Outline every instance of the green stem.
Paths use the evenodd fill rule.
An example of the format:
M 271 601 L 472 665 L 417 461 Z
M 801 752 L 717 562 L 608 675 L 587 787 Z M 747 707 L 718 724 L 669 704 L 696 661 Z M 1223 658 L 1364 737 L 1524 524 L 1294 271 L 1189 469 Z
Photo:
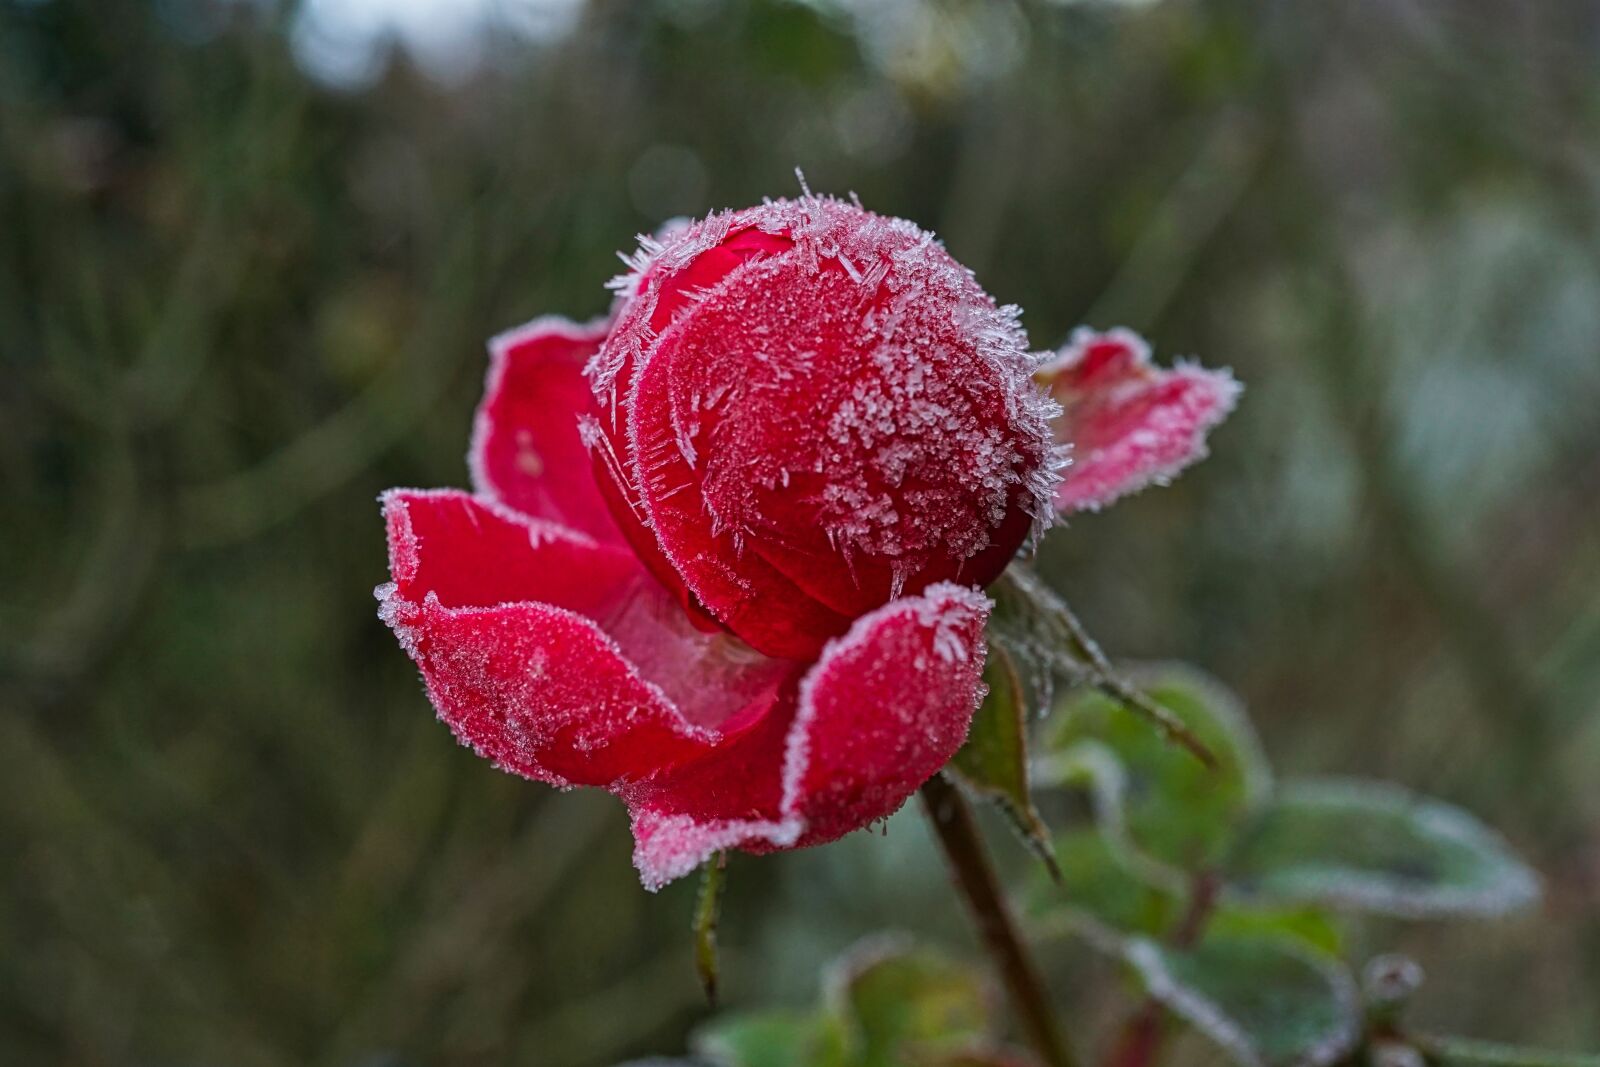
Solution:
M 1076 1067 L 1076 1062 L 1061 1032 L 1037 966 L 1019 936 L 992 865 L 985 850 L 969 805 L 956 787 L 941 775 L 936 775 L 921 787 L 921 799 L 965 902 L 994 965 L 1002 979 L 1015 1012 L 1029 1040 L 1047 1067 Z
M 695 955 L 696 970 L 708 1003 L 713 1007 L 717 1005 L 719 970 L 719 957 L 717 941 L 717 929 L 720 917 L 722 895 L 726 884 L 726 852 L 718 852 L 705 863 L 702 882 L 694 913 Z

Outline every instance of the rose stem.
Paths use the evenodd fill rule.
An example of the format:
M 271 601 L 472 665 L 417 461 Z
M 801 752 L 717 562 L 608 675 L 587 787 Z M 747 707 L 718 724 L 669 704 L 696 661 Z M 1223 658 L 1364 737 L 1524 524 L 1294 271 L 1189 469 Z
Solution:
M 992 865 L 983 846 L 972 811 L 959 790 L 938 773 L 920 788 L 921 799 L 965 902 L 989 954 L 1004 983 L 1014 1010 L 1032 1043 L 1047 1067 L 1076 1067 L 1074 1058 L 1060 1031 L 1038 968 L 1019 936 Z

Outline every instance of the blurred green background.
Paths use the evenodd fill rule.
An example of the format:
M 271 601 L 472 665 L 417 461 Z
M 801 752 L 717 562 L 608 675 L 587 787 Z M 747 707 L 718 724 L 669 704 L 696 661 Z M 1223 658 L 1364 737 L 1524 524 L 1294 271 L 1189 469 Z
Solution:
M 376 618 L 370 588 L 386 577 L 375 495 L 389 485 L 458 485 L 488 335 L 540 313 L 599 314 L 618 251 L 665 218 L 797 191 L 796 178 L 935 229 L 999 299 L 1020 304 L 1036 347 L 1055 347 L 1077 323 L 1136 327 L 1163 353 L 1231 365 L 1249 387 L 1240 413 L 1214 437 L 1214 457 L 1177 483 L 1050 533 L 1040 565 L 1118 657 L 1192 659 L 1242 692 L 1284 772 L 1384 776 L 1466 805 L 1502 829 L 1548 881 L 1538 914 L 1477 926 L 1364 926 L 1354 949 L 1411 951 L 1430 972 L 1415 1019 L 1479 1037 L 1600 1048 L 1600 7 L 1587 0 L 1175 0 L 1120 5 L 1029 0 L 593 0 L 504 0 L 485 9 L 419 1 L 0 0 L 0 1063 L 31 1065 L 588 1065 L 680 1047 L 703 1010 L 686 943 L 693 885 L 641 892 L 621 806 L 599 793 L 558 794 L 492 771 L 435 723 L 411 665 Z M 962 950 L 972 944 L 922 826 L 905 816 L 826 849 L 731 864 L 724 983 L 733 1005 L 811 1000 L 817 966 L 864 932 L 896 925 Z M 1083 1032 L 1102 1033 L 1126 998 L 1115 974 L 1074 947 L 1050 956 L 1056 990 Z M 375 38 L 387 11 L 410 45 Z

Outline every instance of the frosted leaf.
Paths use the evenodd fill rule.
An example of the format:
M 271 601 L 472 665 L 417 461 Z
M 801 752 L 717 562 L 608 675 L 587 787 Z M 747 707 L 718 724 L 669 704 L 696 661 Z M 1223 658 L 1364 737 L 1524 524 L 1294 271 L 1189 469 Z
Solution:
M 1426 1062 L 1441 1067 L 1600 1067 L 1600 1055 L 1586 1053 L 1522 1047 L 1466 1038 L 1431 1035 L 1411 1035 L 1411 1039 L 1426 1056 Z
M 965 742 L 946 770 L 971 790 L 996 804 L 1024 842 L 1054 872 L 1049 832 L 1034 806 L 1028 770 L 1028 729 L 1025 692 L 1011 657 L 1002 646 L 989 646 L 984 679 L 985 691 Z
M 996 999 L 980 968 L 919 947 L 902 934 L 873 935 L 853 946 L 824 972 L 822 1003 L 814 1008 L 736 1012 L 713 1019 L 694 1033 L 690 1047 L 716 1067 L 892 1067 L 1034 1067 L 1034 1057 L 997 1041 Z
M 1034 878 L 1023 904 L 1031 927 L 1043 934 L 1066 933 L 1081 936 L 1100 949 L 1116 951 L 1121 935 L 1141 933 L 1157 937 L 1169 929 L 1182 913 L 1185 900 L 1184 888 L 1161 880 L 1151 881 L 1127 861 L 1125 850 L 1097 829 L 1077 828 L 1056 834 L 1051 844 L 1059 866 L 1060 880 L 1042 877 Z
M 1072 753 L 1085 743 L 1103 751 L 1118 764 L 1113 787 L 1096 810 L 1102 822 L 1112 818 L 1135 849 L 1167 866 L 1190 871 L 1209 869 L 1222 860 L 1243 821 L 1269 799 L 1272 777 L 1258 738 L 1238 699 L 1218 682 L 1194 668 L 1173 664 L 1135 668 L 1130 679 L 1202 742 L 1217 762 L 1214 768 L 1200 763 L 1190 752 L 1157 733 L 1140 713 L 1097 691 L 1083 688 L 1061 700 L 1035 751 Z M 1115 813 L 1105 810 L 1107 802 L 1115 806 Z
M 1309 951 L 1293 939 L 1212 934 L 1190 949 L 1177 949 L 1140 936 L 1125 940 L 1121 954 L 1141 976 L 1150 995 L 1224 1049 L 1235 1062 L 1247 1067 L 1323 1067 L 1345 1057 L 1358 1041 L 1360 1020 L 1359 1000 L 1354 980 L 1336 960 Z
M 947 1063 L 963 1050 L 992 1036 L 992 992 L 986 985 L 981 971 L 927 950 L 918 950 L 903 936 L 885 933 L 858 943 L 824 974 L 824 997 L 829 1012 L 842 1022 L 850 1063 L 875 1064 Z
M 1309 902 L 1406 917 L 1504 914 L 1528 905 L 1539 897 L 1539 880 L 1498 835 L 1463 810 L 1387 783 L 1337 779 L 1291 783 L 1283 787 L 1245 832 L 1227 867 L 1233 889 L 1252 898 Z
M 692 1035 L 691 1047 L 701 1058 L 694 1061 L 695 1067 L 813 1067 L 817 1064 L 837 1063 L 843 1038 L 836 1023 L 814 1012 L 765 1010 L 757 1012 L 740 1011 L 716 1016 Z

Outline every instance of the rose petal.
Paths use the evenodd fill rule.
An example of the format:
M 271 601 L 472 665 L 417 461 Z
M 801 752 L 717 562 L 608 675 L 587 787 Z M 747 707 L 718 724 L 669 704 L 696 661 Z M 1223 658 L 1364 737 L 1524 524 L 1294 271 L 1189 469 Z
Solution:
M 583 440 L 590 453 L 595 482 L 617 525 L 644 565 L 669 590 L 699 628 L 713 631 L 721 625 L 690 587 L 658 541 L 635 474 L 634 445 L 625 425 L 628 406 L 622 403 L 648 340 L 667 328 L 678 313 L 691 304 L 695 294 L 717 284 L 727 274 L 747 262 L 789 246 L 788 239 L 749 227 L 717 231 L 726 241 L 702 240 L 688 265 L 678 272 L 670 286 L 649 285 L 663 263 L 647 257 L 639 260 L 636 272 L 612 282 L 625 298 L 625 309 L 587 370 L 594 388 L 602 398 L 600 416 L 584 423 Z M 808 655 L 820 647 L 820 639 L 807 648 L 802 642 L 760 641 L 757 647 L 776 656 Z M 646 246 L 659 252 L 664 242 L 676 240 L 696 225 L 684 220 L 676 224 L 669 221 Z
M 800 686 L 798 712 L 790 734 L 784 774 L 784 811 L 807 820 L 802 844 L 820 844 L 895 812 L 918 787 L 948 762 L 965 740 L 978 701 L 985 655 L 984 626 L 993 603 L 974 588 L 939 582 L 919 596 L 897 600 L 858 620 L 845 636 L 832 642 Z
M 616 449 L 612 439 L 597 420 L 584 423 L 581 428 L 584 442 L 592 456 L 594 481 L 625 539 L 639 560 L 671 595 L 698 628 L 708 631 L 718 630 L 722 627 L 700 602 L 665 555 L 652 530 L 638 493 L 625 471 L 623 459 Z
M 507 771 L 548 783 L 610 786 L 640 779 L 710 750 L 718 734 L 688 722 L 658 686 L 645 680 L 593 618 L 616 613 L 653 585 L 627 552 L 552 525 L 530 520 L 459 492 L 396 490 L 384 496 L 393 582 L 379 588 L 380 613 L 420 668 L 434 707 L 460 740 Z
M 1057 440 L 1071 443 L 1071 463 L 1053 499 L 1058 511 L 1096 510 L 1151 484 L 1164 484 L 1207 454 L 1206 434 L 1232 411 L 1241 388 L 1228 371 L 1215 371 L 1181 363 L 1170 370 L 1153 366 L 1149 345 L 1131 330 L 1114 329 L 1104 334 L 1080 327 L 1056 359 L 1036 375 L 1065 410 L 1057 425 Z
M 743 577 L 753 554 L 772 565 L 783 591 L 749 614 L 761 621 L 797 602 L 792 585 L 845 622 L 940 579 L 985 584 L 1001 571 L 1032 528 L 1024 470 L 1047 450 L 1047 424 L 1038 419 L 1034 440 L 1012 432 L 1019 391 L 1037 394 L 1026 365 L 983 356 L 973 319 L 999 329 L 1009 321 L 939 249 L 899 248 L 888 242 L 872 252 L 926 253 L 914 300 L 890 290 L 886 281 L 869 288 L 850 257 L 826 259 L 813 270 L 798 256 L 772 258 L 726 277 L 693 315 L 665 332 L 637 376 L 634 429 L 643 495 L 664 548 L 678 535 L 710 544 Z M 866 324 L 891 318 L 899 324 L 890 338 Z M 817 633 L 817 646 L 845 627 Z M 686 581 L 700 593 L 696 574 L 685 570 Z M 664 509 L 658 503 L 669 496 L 682 498 Z
M 729 276 L 793 244 L 787 238 L 750 227 L 756 211 L 714 217 L 689 229 L 699 236 L 676 245 L 665 258 L 642 258 L 635 264 L 637 273 L 615 283 L 631 296 L 589 370 L 603 410 L 584 432 L 594 461 L 595 479 L 622 531 L 642 561 L 702 627 L 724 626 L 764 653 L 775 657 L 812 658 L 828 637 L 846 630 L 850 618 L 816 602 L 763 558 L 737 550 L 730 532 L 714 530 L 700 490 L 700 474 L 682 451 L 679 420 L 664 386 L 645 390 L 638 383 L 646 353 L 660 335 L 675 332 L 674 320 L 702 293 L 720 284 Z M 673 274 L 664 285 L 658 275 L 670 266 Z M 771 611 L 773 602 L 785 605 L 785 611 Z
M 382 500 L 388 535 L 391 574 L 401 597 L 419 603 L 431 593 L 446 607 L 485 607 L 520 601 L 544 602 L 596 619 L 609 612 L 641 573 L 637 562 L 624 547 L 602 544 L 585 535 L 548 521 L 532 518 L 463 491 L 398 489 L 384 493 Z
M 484 397 L 477 410 L 468 462 L 477 491 L 526 514 L 556 521 L 606 542 L 621 539 L 595 483 L 590 458 L 579 436 L 579 418 L 595 415 L 597 408 L 583 368 L 606 336 L 608 321 L 601 318 L 582 324 L 549 315 L 492 338 Z
M 769 233 L 756 228 L 731 229 L 727 238 L 696 254 L 687 267 L 675 273 L 670 283 L 656 290 L 656 300 L 650 315 L 651 330 L 657 334 L 664 332 L 675 316 L 692 302 L 696 294 L 713 288 L 733 271 L 751 261 L 782 252 L 792 247 L 793 241 L 785 235 Z M 677 231 L 676 237 L 688 233 L 692 225 Z
M 644 886 L 652 891 L 691 872 L 717 851 L 734 848 L 757 851 L 794 847 L 804 830 L 804 820 L 783 812 L 783 766 L 795 710 L 799 671 L 768 708 L 748 714 L 744 729 L 726 738 L 715 750 L 658 778 L 619 793 L 630 808 L 635 845 L 633 859 Z
M 526 603 L 487 608 L 447 608 L 431 595 L 420 604 L 389 600 L 384 614 L 421 670 L 431 702 L 459 740 L 504 770 L 552 785 L 588 785 L 616 788 L 621 781 L 642 779 L 710 749 L 716 734 L 686 721 L 659 690 L 645 682 L 592 621 L 551 605 Z
M 811 658 L 829 637 L 844 632 L 850 619 L 813 598 L 758 553 L 742 551 L 732 530 L 719 530 L 703 496 L 702 475 L 679 446 L 669 385 L 654 379 L 668 377 L 670 360 L 660 351 L 640 372 L 632 404 L 633 449 L 639 457 L 640 490 L 650 516 L 650 526 L 659 548 L 689 590 L 722 624 L 756 648 L 772 656 Z M 661 342 L 663 349 L 671 344 L 671 334 Z
M 829 643 L 815 667 L 783 689 L 772 708 L 746 717 L 715 751 L 623 792 L 633 814 L 636 865 L 646 886 L 653 889 L 691 871 L 717 850 L 733 847 L 755 852 L 824 843 L 890 814 L 949 759 L 963 742 L 977 703 L 983 659 L 983 627 L 991 603 L 975 590 L 942 582 L 919 596 L 899 599 L 859 619 L 845 635 Z

